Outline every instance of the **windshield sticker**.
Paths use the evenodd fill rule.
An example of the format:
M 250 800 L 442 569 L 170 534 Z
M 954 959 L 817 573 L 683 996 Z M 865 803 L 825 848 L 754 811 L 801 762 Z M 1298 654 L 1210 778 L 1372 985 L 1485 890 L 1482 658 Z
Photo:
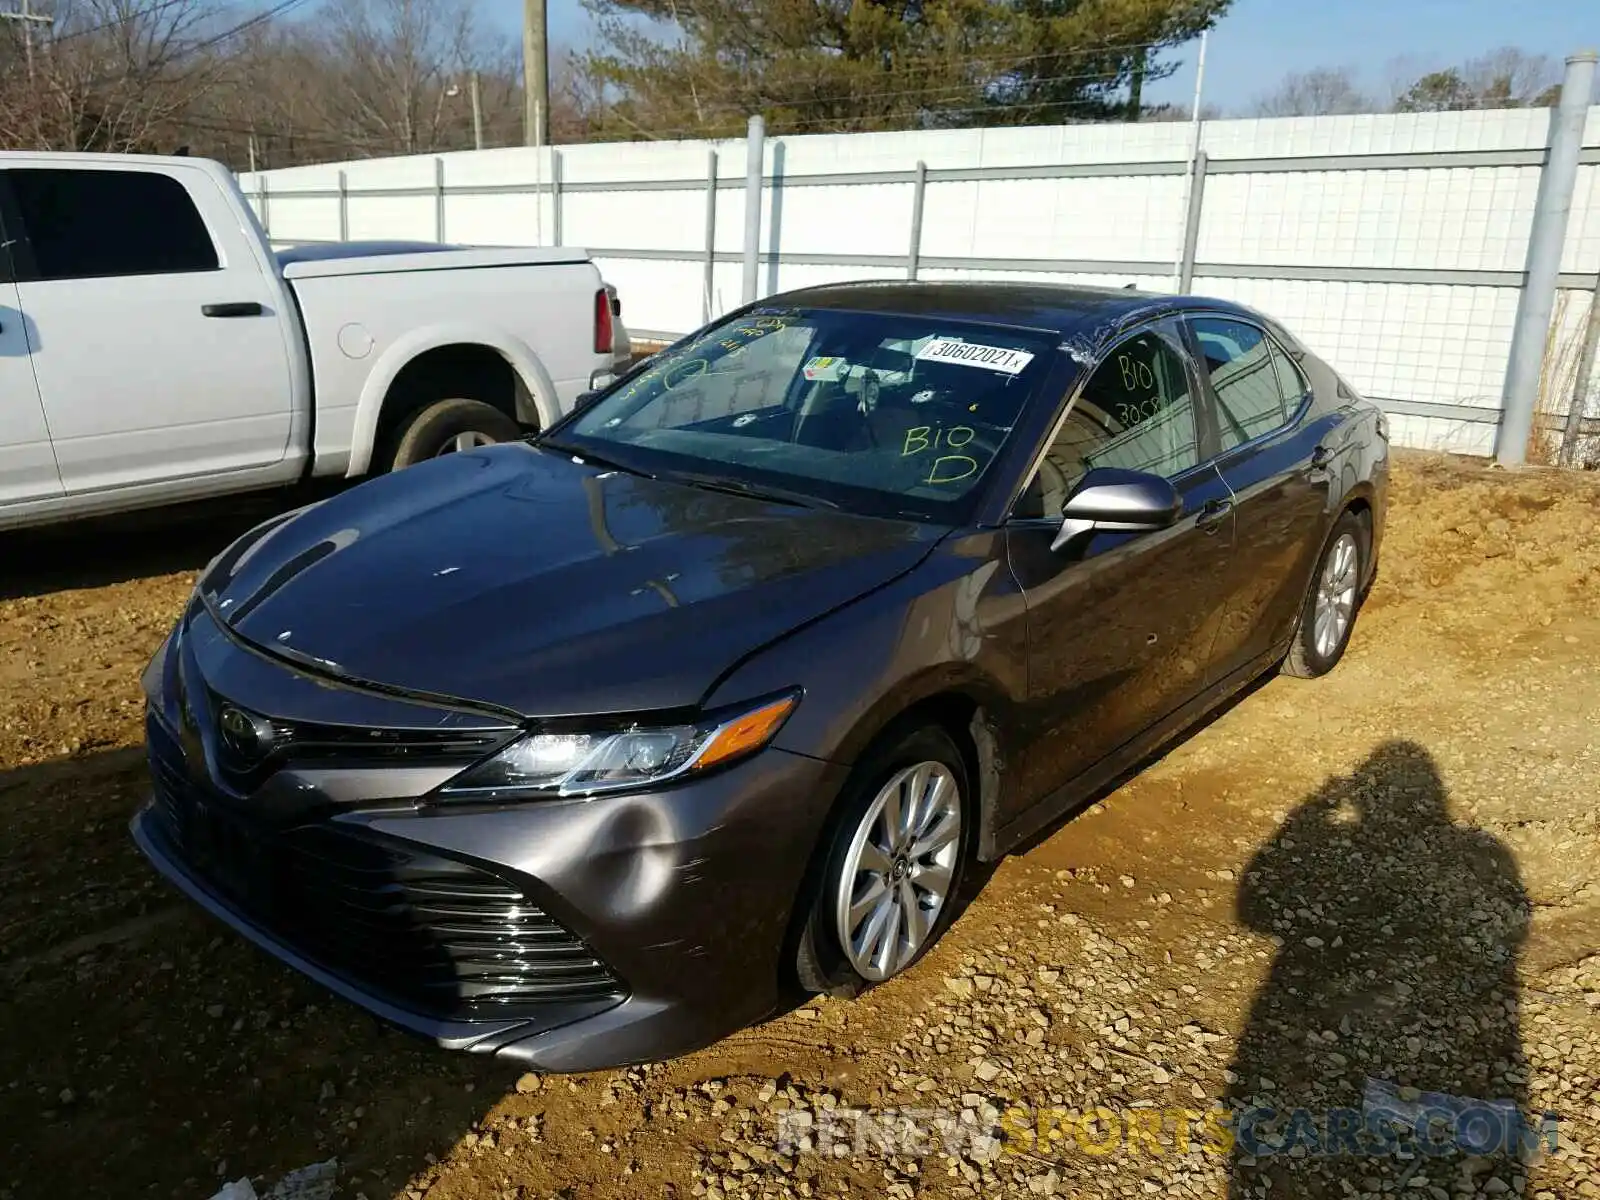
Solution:
M 804 365 L 803 372 L 805 379 L 812 381 L 839 381 L 848 370 L 849 363 L 841 357 L 813 357 Z
M 988 369 L 1014 376 L 1020 374 L 1036 357 L 1029 352 L 1003 347 L 966 342 L 951 338 L 935 338 L 917 352 L 917 358 L 928 361 L 953 363 Z

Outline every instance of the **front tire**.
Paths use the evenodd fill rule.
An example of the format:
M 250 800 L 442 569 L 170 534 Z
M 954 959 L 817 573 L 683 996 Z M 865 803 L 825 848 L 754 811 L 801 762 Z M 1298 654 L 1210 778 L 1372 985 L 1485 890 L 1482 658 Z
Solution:
M 1341 659 L 1347 648 L 1359 610 L 1370 542 L 1366 525 L 1356 514 L 1347 511 L 1339 518 L 1319 561 L 1283 666 L 1284 674 L 1301 678 L 1313 678 L 1328 674 Z
M 390 470 L 396 470 L 451 453 L 462 452 L 497 443 L 516 440 L 523 433 L 518 423 L 501 410 L 481 401 L 464 398 L 451 398 L 437 401 L 419 410 L 405 424 L 399 436 L 390 464 Z
M 840 801 L 799 943 L 795 972 L 805 990 L 851 996 L 903 972 L 919 960 L 943 935 L 953 919 L 976 825 L 968 767 L 950 735 L 939 726 L 924 726 L 887 741 L 863 759 Z

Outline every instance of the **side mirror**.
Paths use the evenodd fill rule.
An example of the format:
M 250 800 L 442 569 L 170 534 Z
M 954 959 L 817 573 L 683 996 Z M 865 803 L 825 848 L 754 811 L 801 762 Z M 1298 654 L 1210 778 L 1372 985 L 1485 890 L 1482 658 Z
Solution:
M 1065 503 L 1061 528 L 1052 544 L 1052 551 L 1063 551 L 1079 539 L 1094 532 L 1148 532 L 1166 528 L 1177 522 L 1183 511 L 1183 500 L 1169 481 L 1157 475 L 1115 468 L 1096 468 L 1087 473 Z

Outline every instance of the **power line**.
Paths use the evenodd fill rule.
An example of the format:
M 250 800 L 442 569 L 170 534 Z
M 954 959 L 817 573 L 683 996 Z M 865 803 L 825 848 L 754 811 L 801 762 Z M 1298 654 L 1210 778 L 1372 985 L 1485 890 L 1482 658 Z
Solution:
M 779 110 L 837 104 L 849 105 L 868 100 L 909 96 L 932 97 L 970 93 L 992 85 L 977 81 L 971 84 L 953 85 L 924 89 L 914 88 L 789 100 L 775 99 L 757 103 L 753 107 Z M 1058 83 L 1111 84 L 1119 81 L 1117 75 L 1110 73 L 1056 75 L 1026 78 L 1019 82 L 1021 86 L 1034 87 Z M 715 111 L 744 113 L 748 110 L 734 101 L 728 104 L 715 106 Z M 1040 100 L 1013 102 L 1021 107 L 1028 104 L 1049 105 L 1060 101 Z
M 1101 57 L 1120 51 L 1137 51 L 1147 54 L 1162 48 L 1162 43 L 1116 43 L 1101 46 L 1010 57 L 990 62 L 976 63 L 977 68 L 990 74 L 990 80 L 976 79 L 969 83 L 922 88 L 910 88 L 789 100 L 728 97 L 708 106 L 712 111 L 746 115 L 754 108 L 781 109 L 802 108 L 836 104 L 855 104 L 866 100 L 916 96 L 958 95 L 1003 81 L 1026 63 L 1078 58 Z M 1016 82 L 1023 86 L 1032 87 L 1053 83 L 1076 82 L 1108 85 L 1120 83 L 1120 70 L 1083 74 L 1061 74 L 1030 78 L 1025 76 Z M 952 64 L 944 60 L 930 59 L 897 63 L 898 73 L 911 73 L 918 70 L 947 71 Z M 759 92 L 759 81 L 752 85 Z
M 122 29 L 139 20 L 155 17 L 169 10 L 190 4 L 193 0 L 157 0 L 153 4 L 120 18 L 77 29 L 68 29 L 51 37 L 50 44 L 56 45 L 115 29 Z M 200 51 L 220 43 L 252 28 L 286 14 L 310 0 L 279 0 L 273 6 L 203 40 L 180 47 L 176 57 Z

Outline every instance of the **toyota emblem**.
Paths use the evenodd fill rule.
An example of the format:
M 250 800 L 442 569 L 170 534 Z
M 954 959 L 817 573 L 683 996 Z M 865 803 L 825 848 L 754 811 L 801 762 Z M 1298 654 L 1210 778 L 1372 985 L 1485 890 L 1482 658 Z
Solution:
M 222 708 L 219 718 L 221 737 L 226 746 L 242 759 L 252 761 L 262 758 L 271 750 L 274 739 L 274 731 L 268 722 L 233 706 Z

